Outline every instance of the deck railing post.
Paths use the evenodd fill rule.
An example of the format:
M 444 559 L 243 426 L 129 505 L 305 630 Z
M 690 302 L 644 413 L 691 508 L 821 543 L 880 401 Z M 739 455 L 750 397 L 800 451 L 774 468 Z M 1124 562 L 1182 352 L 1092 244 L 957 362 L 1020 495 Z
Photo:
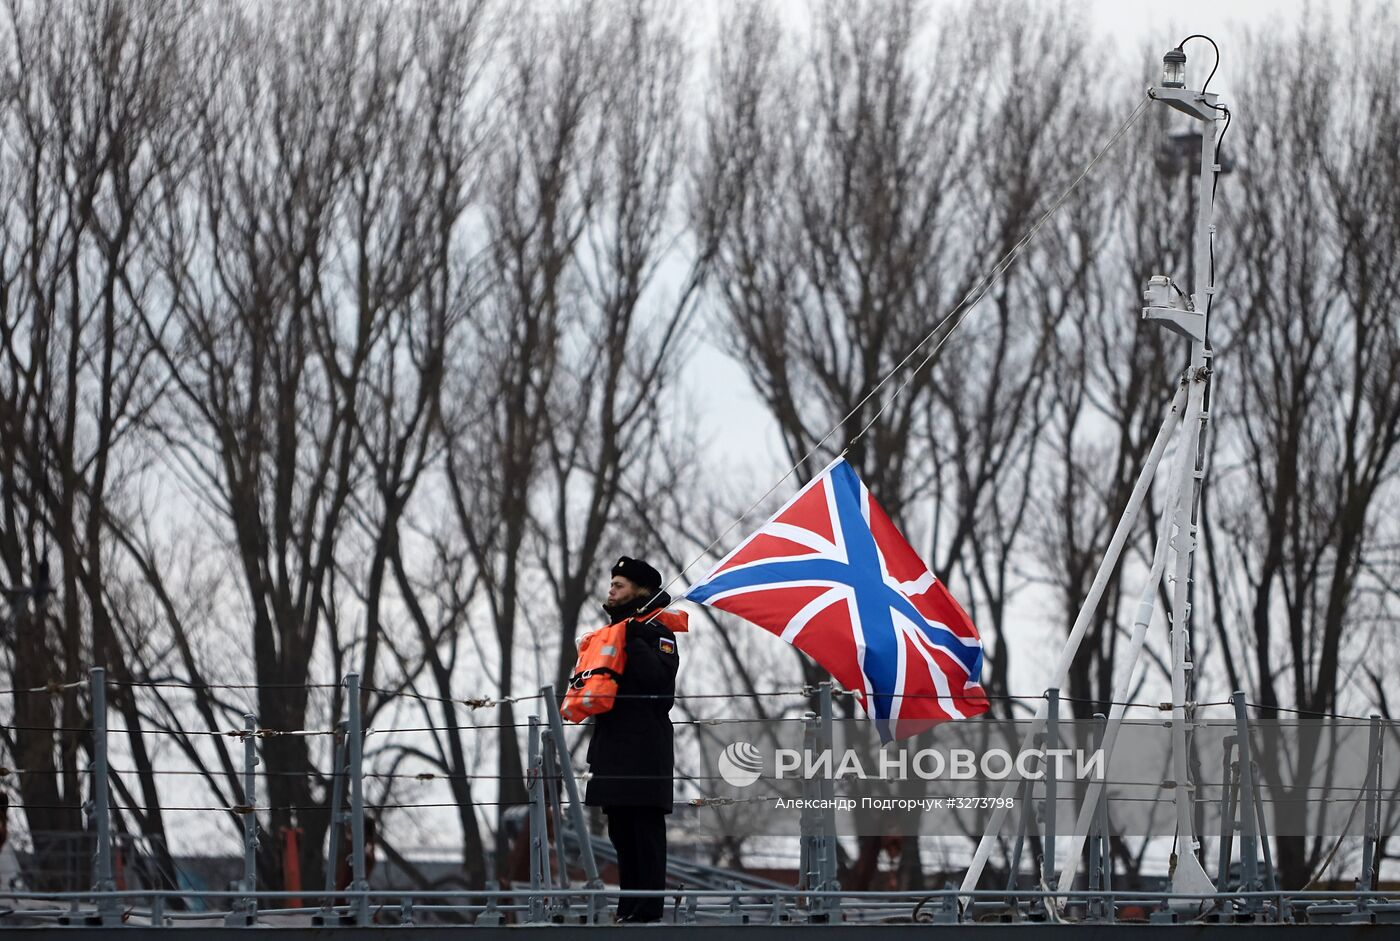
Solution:
M 834 774 L 829 773 L 820 779 L 821 815 L 820 819 L 821 829 L 819 840 L 822 881 L 819 887 L 823 892 L 837 892 L 840 887 L 838 872 L 839 867 L 835 811 Z M 818 741 L 825 754 L 830 755 L 832 764 L 824 766 L 835 769 L 834 742 L 833 687 L 830 680 L 819 684 L 819 726 Z M 839 896 L 832 895 L 824 897 L 824 907 L 829 916 L 839 917 L 840 901 Z
M 251 894 L 257 889 L 257 851 L 259 847 L 258 835 L 256 769 L 259 762 L 257 755 L 257 721 L 254 715 L 248 713 L 245 717 L 243 801 L 244 805 L 244 887 Z
M 809 920 L 825 920 L 824 898 L 821 894 L 825 880 L 825 852 L 821 837 L 823 827 L 822 814 L 817 805 L 822 792 L 822 785 L 814 775 L 803 774 L 801 785 L 803 804 L 799 814 L 800 854 L 799 887 L 809 893 L 805 899 Z M 820 751 L 822 739 L 819 714 L 807 711 L 803 718 L 803 750 L 804 762 L 813 762 Z
M 547 684 L 540 689 L 553 739 L 556 744 L 561 776 L 570 802 L 569 812 L 570 822 L 578 841 L 586 879 L 585 888 L 596 890 L 603 888 L 597 865 L 582 799 L 566 742 L 562 720 L 553 684 Z M 587 907 L 587 919 L 590 924 L 598 921 L 602 913 L 606 911 L 606 903 L 602 896 L 596 892 L 588 896 Z
M 1100 892 L 1111 893 L 1113 885 L 1113 859 L 1112 855 L 1109 810 L 1109 792 L 1105 787 L 1097 807 L 1099 840 L 1101 845 L 1100 853 L 1101 865 L 1100 877 L 1101 881 Z M 1106 894 L 1103 898 L 1104 904 L 1103 917 L 1109 923 L 1116 922 L 1116 907 L 1111 896 Z M 1105 778 L 1107 775 L 1107 768 L 1105 764 Z M 1106 722 L 1103 730 L 1106 735 Z
M 559 756 L 559 749 L 550 729 L 544 728 L 541 733 L 541 779 L 546 826 L 544 858 L 548 874 L 548 829 L 552 828 L 556 864 L 551 885 L 556 889 L 567 890 L 571 886 L 568 873 L 569 857 L 566 844 L 560 779 L 562 762 Z M 548 914 L 551 920 L 567 920 L 571 901 L 566 891 L 552 896 Z
M 543 774 L 541 752 L 541 724 L 538 716 L 532 715 L 528 717 L 526 788 L 529 800 L 528 811 L 528 839 L 530 890 L 529 905 L 529 922 L 538 923 L 545 921 L 544 886 L 547 876 L 548 854 L 546 820 L 543 787 Z
M 1262 869 L 1263 889 L 1273 892 L 1278 889 L 1269 838 L 1266 812 L 1262 795 L 1262 785 L 1257 762 L 1252 769 L 1254 811 L 1256 818 L 1256 831 L 1258 835 L 1258 843 L 1263 864 Z
M 324 878 L 324 894 L 321 904 L 320 923 L 327 923 L 331 916 L 335 895 L 335 880 L 340 858 L 340 840 L 347 818 L 343 809 L 346 773 L 347 722 L 341 721 L 336 724 L 332 761 L 332 787 L 327 844 L 327 856 Z
M 1021 862 L 1027 837 L 1034 813 L 1033 800 L 1033 780 L 1024 776 L 1019 783 L 1015 799 L 1017 818 L 1017 827 L 1008 866 L 1007 891 L 1014 891 L 1017 887 Z M 1038 735 L 1035 740 L 1035 746 L 1040 747 L 1043 743 L 1043 735 Z
M 1097 812 L 1091 817 L 1088 839 L 1089 856 L 1088 873 L 1088 887 L 1093 892 L 1105 891 L 1104 868 L 1107 857 L 1106 850 L 1106 827 L 1102 815 Z M 1093 745 L 1096 751 L 1102 750 L 1106 723 L 1106 715 L 1102 713 L 1095 713 Z M 1101 919 L 1104 913 L 1104 897 L 1095 895 L 1090 897 L 1088 904 L 1088 911 L 1092 919 Z
M 1365 782 L 1366 794 L 1366 813 L 1362 865 L 1357 887 L 1360 892 L 1373 891 L 1376 885 L 1375 870 L 1375 855 L 1380 832 L 1380 768 L 1383 744 L 1380 715 L 1372 714 L 1370 718 L 1367 773 Z M 1364 899 L 1361 904 L 1366 905 Z
M 256 748 L 257 719 L 253 714 L 246 714 L 243 738 L 244 754 L 244 771 L 242 785 L 241 806 L 237 809 L 243 818 L 244 855 L 243 864 L 243 875 L 240 886 L 245 895 L 235 903 L 225 922 L 226 926 L 250 926 L 256 923 L 257 913 L 257 878 L 256 857 L 258 846 L 256 806 L 257 801 L 256 780 L 256 767 L 258 763 Z
M 1056 885 L 1056 814 L 1058 803 L 1058 757 L 1056 753 L 1060 748 L 1060 692 L 1058 688 L 1050 688 L 1046 694 L 1048 702 L 1046 725 L 1046 756 L 1043 766 L 1045 777 L 1045 800 L 1043 814 L 1043 844 L 1042 879 L 1044 886 L 1051 887 Z M 1046 899 L 1047 907 L 1058 900 Z
M 1218 892 L 1225 893 L 1229 888 L 1229 869 L 1233 853 L 1234 835 L 1238 825 L 1235 819 L 1235 799 L 1238 770 L 1234 758 L 1237 737 L 1233 734 L 1222 737 L 1222 773 L 1219 817 L 1220 821 L 1216 886 Z
M 345 676 L 348 721 L 347 738 L 350 796 L 351 850 L 351 882 L 348 893 L 356 925 L 369 926 L 369 902 L 367 894 L 369 888 L 366 874 L 363 781 L 363 755 L 364 733 L 361 710 L 360 674 L 352 672 Z
M 108 741 L 108 722 L 105 677 L 105 668 L 93 667 L 90 671 L 90 686 L 92 707 L 93 761 L 91 786 L 92 822 L 96 839 L 92 885 L 94 892 L 98 893 L 96 904 L 99 922 L 104 925 L 117 925 L 121 923 L 117 901 L 113 894 L 116 890 L 113 874 L 109 784 Z
M 1232 695 L 1236 726 L 1235 732 L 1239 771 L 1239 790 L 1238 805 L 1240 824 L 1240 856 L 1242 867 L 1242 878 L 1241 889 L 1246 892 L 1257 891 L 1262 888 L 1258 865 L 1258 836 L 1252 752 L 1248 731 L 1247 705 L 1244 691 L 1235 691 Z M 1241 904 L 1246 911 L 1258 910 L 1258 899 L 1244 899 Z

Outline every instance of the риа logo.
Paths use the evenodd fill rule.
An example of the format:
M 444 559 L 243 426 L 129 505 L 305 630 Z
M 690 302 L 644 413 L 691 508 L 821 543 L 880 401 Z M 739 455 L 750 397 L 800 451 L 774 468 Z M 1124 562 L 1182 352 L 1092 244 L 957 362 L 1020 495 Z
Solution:
M 720 775 L 728 784 L 737 787 L 747 787 L 756 782 L 761 775 L 763 765 L 761 753 L 755 745 L 745 741 L 731 742 L 719 756 L 717 764 Z

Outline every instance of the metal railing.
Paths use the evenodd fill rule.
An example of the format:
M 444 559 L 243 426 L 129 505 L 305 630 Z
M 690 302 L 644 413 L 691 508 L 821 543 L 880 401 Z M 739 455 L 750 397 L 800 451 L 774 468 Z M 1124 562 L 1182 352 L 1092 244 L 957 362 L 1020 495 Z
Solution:
M 1384 893 L 1371 891 L 1234 891 L 1196 894 L 1130 889 L 1104 890 L 963 890 L 959 889 L 888 891 L 815 890 L 765 888 L 630 890 L 580 888 L 545 890 L 542 896 L 532 889 L 458 890 L 343 890 L 323 898 L 319 892 L 255 891 L 200 892 L 203 898 L 228 902 L 228 913 L 251 899 L 260 903 L 255 914 L 264 918 L 302 916 L 305 926 L 360 925 L 360 913 L 368 911 L 371 925 L 413 925 L 421 914 L 452 915 L 458 921 L 481 926 L 506 924 L 606 924 L 606 901 L 611 897 L 661 898 L 669 902 L 664 920 L 678 924 L 716 923 L 741 924 L 819 923 L 905 920 L 954 924 L 991 920 L 1008 921 L 1087 923 L 1137 921 L 1162 923 L 1372 921 L 1400 924 L 1400 903 Z M 8 892 L 0 895 L 10 909 L 7 915 L 71 925 L 113 924 L 103 919 L 106 911 L 118 912 L 116 924 L 142 924 L 167 927 L 216 923 L 226 918 L 224 912 L 173 911 L 168 903 L 188 896 L 183 891 L 138 889 L 103 892 Z M 322 900 L 321 905 L 287 904 L 307 897 Z M 1100 919 L 1092 916 L 1095 901 L 1108 915 Z
M 95 667 L 90 676 L 93 758 L 87 809 L 92 830 L 79 836 L 91 851 L 90 890 L 46 892 L 0 887 L 0 899 L 12 905 L 0 924 L 19 919 L 116 926 L 137 919 L 153 925 L 218 922 L 250 927 L 270 916 L 306 918 L 307 924 L 369 926 L 390 919 L 407 924 L 425 918 L 476 923 L 607 923 L 609 897 L 664 897 L 672 901 L 670 921 L 861 921 L 877 916 L 955 922 L 986 919 L 1114 922 L 1129 904 L 1158 920 L 1293 921 L 1300 917 L 1387 919 L 1398 907 L 1373 890 L 1380 833 L 1382 720 L 1369 716 L 1369 756 L 1365 779 L 1356 790 L 1353 812 L 1364 806 L 1361 872 L 1354 892 L 1280 890 L 1272 862 L 1256 766 L 1249 749 L 1249 704 L 1239 691 L 1226 702 L 1195 705 L 1231 707 L 1235 733 L 1227 738 L 1220 783 L 1201 785 L 1219 788 L 1222 828 L 1215 892 L 1199 895 L 1117 888 L 1113 885 L 1106 794 L 1087 819 L 1088 869 L 1085 888 L 1056 886 L 1054 811 L 1061 796 L 1050 774 L 1038 799 L 1030 782 L 1024 782 L 1005 889 L 880 892 L 842 890 L 838 877 L 838 844 L 830 776 L 804 776 L 802 811 L 797 885 L 789 889 L 735 877 L 723 887 L 695 886 L 647 892 L 606 890 L 552 687 L 512 700 L 544 702 L 544 714 L 514 725 L 528 729 L 525 817 L 529 852 L 529 885 L 512 889 L 430 891 L 372 888 L 367 877 L 365 813 L 364 779 L 364 743 L 370 734 L 417 729 L 368 729 L 363 722 L 359 676 L 352 672 L 344 678 L 345 721 L 328 730 L 267 730 L 247 713 L 241 729 L 195 733 L 237 738 L 243 747 L 235 807 L 170 808 L 238 813 L 242 832 L 242 873 L 230 892 L 117 887 L 113 847 L 131 840 L 113 832 L 109 777 L 122 772 L 109 767 L 105 672 Z M 258 888 L 258 797 L 258 743 L 266 737 L 291 734 L 333 736 L 330 817 L 324 888 L 272 891 Z M 816 709 L 799 717 L 806 751 L 832 749 L 834 696 L 850 694 L 827 683 L 781 694 L 816 698 Z M 1036 817 L 1043 821 L 1044 854 L 1028 888 L 1017 886 L 1025 844 Z M 1059 745 L 1061 694 L 1048 689 L 1047 745 Z M 725 870 L 696 864 L 684 870 L 686 879 L 727 882 Z M 344 831 L 349 831 L 349 886 L 334 884 Z M 703 797 L 677 804 L 722 806 L 756 798 Z M 229 903 L 218 912 L 178 911 L 192 900 Z M 756 720 L 713 717 L 687 721 L 699 725 Z M 581 885 L 571 885 L 570 871 L 584 873 Z M 492 702 L 484 700 L 460 700 L 474 709 Z M 1239 885 L 1230 884 L 1238 863 Z M 1100 737 L 1104 716 L 1095 716 Z

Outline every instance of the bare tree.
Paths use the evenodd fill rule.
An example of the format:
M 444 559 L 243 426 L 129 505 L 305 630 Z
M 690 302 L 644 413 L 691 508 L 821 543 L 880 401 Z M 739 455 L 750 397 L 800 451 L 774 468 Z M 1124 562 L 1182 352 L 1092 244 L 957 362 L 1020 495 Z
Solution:
M 1086 590 L 1149 445 L 1179 363 L 1171 339 L 1136 316 L 1138 290 L 1149 273 L 1186 274 L 1192 171 L 1159 108 L 1029 245 L 1021 242 L 1129 106 L 1063 92 L 1093 84 L 1073 7 L 960 6 L 926 18 L 916 1 L 820 4 L 800 30 L 761 2 L 729 11 L 706 83 L 694 81 L 682 11 L 645 0 L 580 0 L 497 21 L 486 4 L 314 3 L 289 6 L 7 1 L 0 34 L 0 554 L 11 615 L 2 651 L 17 694 L 0 745 L 11 754 L 30 834 L 81 830 L 88 706 L 76 683 L 94 663 L 107 667 L 130 767 L 113 776 L 120 829 L 150 837 L 164 882 L 172 881 L 156 755 L 168 745 L 221 807 L 239 804 L 235 754 L 214 731 L 252 710 L 273 731 L 326 731 L 345 707 L 336 679 L 358 669 L 370 718 L 421 712 L 425 731 L 373 740 L 381 804 L 401 796 L 396 776 L 419 767 L 450 782 L 469 887 L 485 885 L 491 808 L 524 800 L 517 704 L 537 682 L 563 684 L 604 563 L 627 546 L 680 563 L 733 518 L 699 481 L 704 449 L 690 441 L 679 375 L 704 304 L 800 475 L 811 476 L 840 447 L 983 627 L 989 692 L 1009 694 L 1016 596 L 1031 583 L 1051 586 L 1045 623 L 1066 626 Z M 1400 112 L 1393 33 L 1325 34 L 1310 22 L 1296 37 L 1266 36 L 1249 61 L 1296 60 L 1307 73 L 1291 86 L 1241 89 L 1251 134 L 1221 199 L 1229 220 L 1217 256 L 1226 301 L 1213 310 L 1220 389 L 1194 594 L 1200 683 L 1250 689 L 1261 707 L 1323 713 L 1388 699 L 1382 662 L 1399 597 L 1400 345 L 1392 300 L 1400 283 Z M 301 872 L 317 881 L 328 824 L 327 737 L 268 736 L 268 829 L 301 828 Z M 1116 580 L 1096 614 L 1067 690 L 1076 713 L 1101 709 L 1110 696 L 1129 598 Z M 718 629 L 707 637 L 737 693 L 754 693 L 789 662 L 757 665 L 747 635 Z M 1321 840 L 1279 840 L 1285 882 L 1301 884 L 1328 849 Z M 1302 786 L 1323 743 L 1311 740 L 1272 783 Z M 1122 568 L 1141 562 L 1163 507 L 1150 501 Z M 1042 62 L 1056 62 L 1060 92 L 1033 94 Z M 923 862 L 904 845 L 899 880 L 916 885 Z M 882 843 L 870 840 L 852 873 L 872 873 Z M 401 838 L 382 829 L 384 850 L 402 861 Z M 489 765 L 496 790 L 472 782 Z
M 1045 430 L 1049 460 L 1042 475 L 1042 510 L 1036 521 L 1038 563 L 1055 590 L 1066 632 L 1087 593 L 1116 522 L 1125 507 L 1184 362 L 1178 341 L 1156 325 L 1142 322 L 1138 297 L 1148 276 L 1166 269 L 1185 282 L 1191 230 L 1180 223 L 1194 219 L 1189 197 L 1197 169 L 1171 142 L 1165 109 L 1153 109 L 1065 216 L 1055 240 L 1059 249 L 1052 277 L 1066 280 L 1072 291 L 1056 334 L 1056 365 L 1050 419 Z M 1070 710 L 1083 717 L 1103 711 L 1111 698 L 1119 647 L 1136 593 L 1128 565 L 1121 565 L 1091 623 L 1069 677 Z M 1126 559 L 1150 558 L 1159 513 L 1153 490 Z M 1124 103 L 1119 110 L 1124 117 L 1132 105 Z
M 393 321 L 420 283 L 419 270 L 392 263 L 398 252 L 417 248 L 437 223 L 418 214 L 424 193 L 382 211 L 391 221 L 366 218 L 372 203 L 395 196 L 376 187 L 383 136 L 391 131 L 404 82 L 406 41 L 384 11 L 367 5 L 313 4 L 286 11 L 246 11 L 202 20 L 211 35 L 194 124 L 201 145 L 188 182 L 172 176 L 167 187 L 162 266 L 169 290 L 169 315 L 148 320 L 175 394 L 161 426 L 170 465 L 217 520 L 240 577 L 235 606 L 248 616 L 260 723 L 279 730 L 306 729 L 316 655 L 327 648 L 337 658 L 356 633 L 342 623 L 333 582 L 349 539 L 346 527 L 354 493 L 366 472 L 362 444 L 375 350 L 400 338 Z M 276 736 L 265 742 L 272 831 L 296 825 L 303 830 L 301 869 L 314 881 L 321 871 L 320 843 L 328 822 L 305 736 Z M 206 649 L 183 663 L 191 681 L 204 682 Z
M 414 579 L 418 558 L 431 552 L 414 539 L 409 514 L 415 497 L 442 455 L 441 396 L 447 373 L 449 344 L 463 332 L 479 301 L 472 266 L 461 259 L 463 218 L 476 191 L 485 126 L 475 96 L 486 49 L 484 5 L 475 4 L 427 15 L 421 10 L 388 58 L 401 64 L 397 82 L 381 90 L 383 109 L 363 128 L 366 144 L 360 163 L 351 170 L 347 242 L 354 247 L 352 283 L 362 319 L 383 323 L 384 335 L 372 352 L 361 382 L 366 399 L 356 418 L 369 478 L 365 493 L 352 499 L 352 512 L 368 546 L 368 567 L 349 566 L 344 581 L 363 588 L 366 622 L 363 654 L 353 658 L 370 682 L 390 685 L 389 695 L 365 696 L 371 717 L 426 671 L 442 696 L 421 701 L 430 724 L 442 720 L 441 747 L 428 763 L 449 778 L 458 812 L 467 886 L 484 885 L 484 850 L 457 713 L 451 700 L 453 678 L 425 609 L 434 592 Z M 405 756 L 426 756 L 417 746 L 393 740 L 382 750 L 393 757 L 387 773 L 394 773 Z M 385 611 L 402 611 L 396 620 L 408 623 L 418 644 L 405 644 L 385 620 Z M 379 667 L 380 644 L 389 647 L 393 670 Z M 387 828 L 381 828 L 380 843 L 391 852 Z
M 633 0 L 613 13 L 606 128 L 597 211 L 576 258 L 579 276 L 550 412 L 548 511 L 537 519 L 541 564 L 552 587 L 559 628 L 553 680 L 562 691 L 576 656 L 574 640 L 589 599 L 597 596 L 604 573 L 599 567 L 625 539 L 647 538 L 649 527 L 639 523 L 649 514 L 653 497 L 676 487 L 674 467 L 661 452 L 675 446 L 671 410 L 684 326 L 698 296 L 709 255 L 702 244 L 688 259 L 677 259 L 673 247 L 681 237 L 675 199 L 682 154 L 684 55 L 679 23 L 655 4 Z M 668 289 L 663 264 L 675 260 L 688 266 L 677 287 Z
M 0 112 L 6 144 L 0 162 L 4 209 L 0 211 L 0 338 L 4 346 L 4 520 L 0 545 L 11 584 L 22 585 L 53 576 L 54 606 L 20 605 L 12 638 L 14 685 L 35 686 L 83 677 L 89 664 L 103 665 L 118 683 L 133 679 L 133 639 L 142 632 L 125 600 L 129 573 L 114 564 L 108 530 L 122 521 L 144 462 L 132 439 L 162 391 L 140 321 L 156 301 L 151 282 L 135 263 L 146 235 L 154 185 L 184 143 L 182 129 L 171 120 L 183 101 L 181 61 L 188 49 L 180 34 L 190 17 L 188 4 L 160 3 L 158 16 L 134 16 L 123 3 L 39 7 L 15 1 L 7 6 L 6 61 Z M 43 833 L 79 830 L 81 792 L 80 736 L 73 732 L 88 722 L 78 691 L 70 686 L 52 703 L 44 696 L 17 696 L 12 751 L 19 766 L 36 770 L 19 783 L 29 827 L 44 869 Z M 134 697 L 117 687 L 111 701 L 122 713 L 139 775 L 135 782 L 114 777 L 116 790 L 133 809 L 133 828 L 152 837 L 163 874 L 170 872 L 162 815 Z
M 1082 116 L 1060 97 L 1008 93 L 1025 84 L 1030 60 L 1048 54 L 1074 75 L 1086 68 L 1078 46 L 1050 13 L 1003 17 L 1012 27 L 992 29 L 984 8 L 959 10 L 938 23 L 939 42 L 929 41 L 914 3 L 893 6 L 827 5 L 821 9 L 805 62 L 789 62 L 763 8 L 751 8 L 725 31 L 738 39 L 720 51 L 701 178 L 709 204 L 696 212 L 702 232 L 716 231 L 715 287 L 729 332 L 800 473 L 810 477 L 826 459 L 810 453 L 828 427 L 841 422 L 828 443 L 833 450 L 849 439 L 849 456 L 890 514 L 930 546 L 934 571 L 962 587 L 992 654 L 989 689 L 1004 693 L 1010 653 L 1002 638 L 1008 599 L 1019 585 L 1012 565 L 1026 521 L 1057 316 L 1071 291 L 1048 291 L 1035 276 L 1013 272 L 994 284 L 985 279 L 1068 184 L 1077 163 L 1062 152 Z M 917 852 L 903 852 L 907 878 L 917 879 Z M 919 67 L 928 49 L 937 49 L 936 73 Z M 964 316 L 986 294 L 976 316 Z
M 501 804 L 523 802 L 525 795 L 518 737 L 508 731 L 516 721 L 511 699 L 518 681 L 517 633 L 522 615 L 534 617 L 529 542 L 535 496 L 548 455 L 551 409 L 572 291 L 577 246 L 591 222 L 603 184 L 601 162 L 609 72 L 601 14 L 594 3 L 562 6 L 543 23 L 518 21 L 506 41 L 507 65 L 498 94 L 500 146 L 492 152 L 483 194 L 487 244 L 483 266 L 484 316 L 473 324 L 473 339 L 449 388 L 452 405 L 445 410 L 446 478 L 455 529 L 470 565 L 450 564 L 476 583 L 495 637 L 493 680 L 500 697 L 499 790 Z M 487 663 L 468 673 L 474 683 L 488 683 Z

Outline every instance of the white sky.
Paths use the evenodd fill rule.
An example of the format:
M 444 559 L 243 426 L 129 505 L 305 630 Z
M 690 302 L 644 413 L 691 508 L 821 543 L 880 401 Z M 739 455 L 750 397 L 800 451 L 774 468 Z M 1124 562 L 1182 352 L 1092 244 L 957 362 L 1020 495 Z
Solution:
M 721 487 L 746 503 L 765 490 L 783 469 L 780 443 L 743 370 L 716 342 L 706 341 L 681 371 L 686 401 L 699 420 L 704 438 L 710 443 L 707 469 L 722 476 Z M 1171 4 L 1131 0 L 1088 0 L 1089 21 L 1113 46 L 1133 54 L 1149 41 L 1165 51 L 1188 32 L 1207 32 L 1221 45 L 1222 61 L 1211 87 L 1229 101 L 1232 93 L 1232 52 L 1240 46 L 1248 29 L 1279 21 L 1298 23 L 1309 6 L 1300 0 L 1177 0 Z M 1013 654 L 1012 661 L 1029 675 L 1012 677 L 1016 689 L 1041 689 L 1043 678 L 1029 674 L 1048 669 L 1049 658 Z M 1196 85 L 1212 59 L 1205 43 L 1188 45 L 1188 84 Z M 445 843 L 450 849 L 456 846 L 455 821 L 448 826 L 449 834 L 429 832 L 443 820 L 434 815 L 425 815 L 422 845 Z M 1032 645 L 1057 643 L 1044 637 L 1044 624 L 1029 624 L 1020 642 Z M 208 829 L 222 851 L 233 845 L 220 821 L 210 820 Z M 809 0 L 780 0 L 795 19 L 805 16 Z M 715 16 L 730 4 L 713 3 L 706 12 Z M 1122 76 L 1122 69 L 1115 64 L 1105 68 L 1105 75 Z M 1158 79 L 1156 73 L 1142 75 L 1142 86 Z M 179 835 L 190 838 L 199 828 L 191 827 Z M 782 494 L 794 492 L 800 482 L 793 482 Z M 410 795 L 427 800 L 427 789 Z M 183 845 L 177 849 L 187 851 L 195 847 Z M 942 312 L 929 311 L 931 320 Z M 1052 0 L 1025 0 L 1029 4 Z M 741 538 L 738 531 L 729 540 Z
M 1190 33 L 1207 33 L 1221 48 L 1221 61 L 1210 87 L 1230 103 L 1239 77 L 1233 68 L 1250 32 L 1279 22 L 1294 27 L 1306 18 L 1329 14 L 1335 19 L 1345 19 L 1351 3 L 1318 4 L 1297 0 L 1176 0 L 1166 3 L 1149 0 L 1087 0 L 1088 18 L 1097 34 L 1123 53 L 1133 55 L 1145 44 L 1156 44 L 1164 52 Z M 707 343 L 687 366 L 684 379 L 694 402 L 701 404 L 699 418 L 707 440 L 727 464 L 759 475 L 782 464 L 781 448 L 772 425 L 754 395 L 744 370 L 719 347 Z M 1214 59 L 1207 42 L 1197 39 L 1187 44 L 1189 86 L 1197 87 Z M 812 0 L 778 0 L 785 14 L 799 22 L 807 17 Z M 1123 70 L 1117 62 L 1106 65 L 1105 72 L 1117 80 Z M 1029 6 L 1059 6 L 1058 0 L 1023 0 Z M 715 19 L 730 3 L 715 3 L 709 11 Z M 1143 87 L 1160 79 L 1155 71 L 1142 77 Z M 949 0 L 935 0 L 935 6 L 945 5 Z M 930 311 L 931 319 L 941 312 Z M 1387 0 L 1399 6 L 1400 0 Z
M 1088 19 L 1099 36 L 1124 55 L 1136 56 L 1144 45 L 1159 47 L 1163 53 L 1191 32 L 1209 34 L 1220 47 L 1221 61 L 1209 88 L 1231 104 L 1240 78 L 1236 65 L 1251 32 L 1278 25 L 1291 30 L 1306 20 L 1330 16 L 1334 22 L 1349 19 L 1351 3 L 1318 4 L 1295 0 L 1177 0 L 1165 3 L 1146 0 L 1088 0 Z M 685 367 L 683 378 L 708 442 L 712 471 L 724 475 L 724 490 L 741 499 L 762 493 L 787 465 L 772 422 L 762 409 L 742 367 L 726 354 L 723 335 L 705 344 Z M 1046 605 L 1024 593 L 1013 603 L 1010 621 L 1014 624 L 1011 687 L 1022 691 L 1043 689 L 1063 636 L 1045 617 Z M 1186 46 L 1189 87 L 1198 87 L 1215 60 L 1208 43 L 1195 39 Z M 800 23 L 808 14 L 809 0 L 781 0 L 784 12 Z M 1166 632 L 1160 611 L 1149 637 L 1149 646 L 1165 647 Z M 1117 82 L 1124 73 L 1120 60 L 1105 64 L 1105 77 Z M 1156 69 L 1141 76 L 1142 87 L 1160 80 Z M 794 480 L 779 496 L 789 496 L 802 483 Z M 1165 866 L 1165 844 L 1156 855 L 1159 866 Z M 1028 4 L 1053 4 L 1056 0 L 1024 0 Z M 931 321 L 942 312 L 929 311 Z M 727 544 L 741 537 L 738 530 Z M 1045 655 L 1029 654 L 1039 648 Z
M 1136 58 L 1144 46 L 1159 46 L 1163 54 L 1190 33 L 1206 33 L 1220 46 L 1221 62 L 1209 88 L 1230 103 L 1240 78 L 1238 65 L 1250 33 L 1266 27 L 1297 28 L 1303 21 L 1330 15 L 1334 21 L 1347 19 L 1351 7 L 1349 1 L 1320 6 L 1299 0 L 1178 0 L 1169 4 L 1144 0 L 1087 0 L 1087 21 L 1109 49 Z M 719 477 L 718 488 L 743 506 L 766 490 L 788 466 L 774 425 L 759 402 L 743 367 L 728 355 L 726 332 L 714 329 L 681 371 L 686 397 L 697 414 L 706 448 L 708 470 Z M 1013 646 L 1010 685 L 1017 690 L 1043 689 L 1063 636 L 1050 606 L 1032 588 L 1013 600 L 1007 629 Z M 1199 87 L 1215 59 L 1208 43 L 1195 39 L 1187 45 L 1187 87 Z M 809 17 L 810 0 L 779 0 L 783 14 L 798 25 Z M 1123 59 L 1105 62 L 1104 82 L 1121 82 L 1125 73 Z M 748 531 L 746 522 L 717 551 L 724 552 Z M 1141 76 L 1141 88 L 1160 80 L 1158 67 Z M 774 500 L 788 497 L 802 482 L 794 480 L 780 490 Z M 1148 646 L 1165 643 L 1165 630 L 1154 627 Z M 708 10 L 713 16 L 708 34 L 727 4 L 716 4 Z M 1055 0 L 1023 0 L 1028 5 L 1061 5 Z M 954 0 L 929 0 L 934 9 Z M 1027 655 L 1027 650 L 1044 649 L 1045 656 Z M 707 323 L 714 324 L 714 309 L 706 311 Z M 943 311 L 929 311 L 930 323 Z

